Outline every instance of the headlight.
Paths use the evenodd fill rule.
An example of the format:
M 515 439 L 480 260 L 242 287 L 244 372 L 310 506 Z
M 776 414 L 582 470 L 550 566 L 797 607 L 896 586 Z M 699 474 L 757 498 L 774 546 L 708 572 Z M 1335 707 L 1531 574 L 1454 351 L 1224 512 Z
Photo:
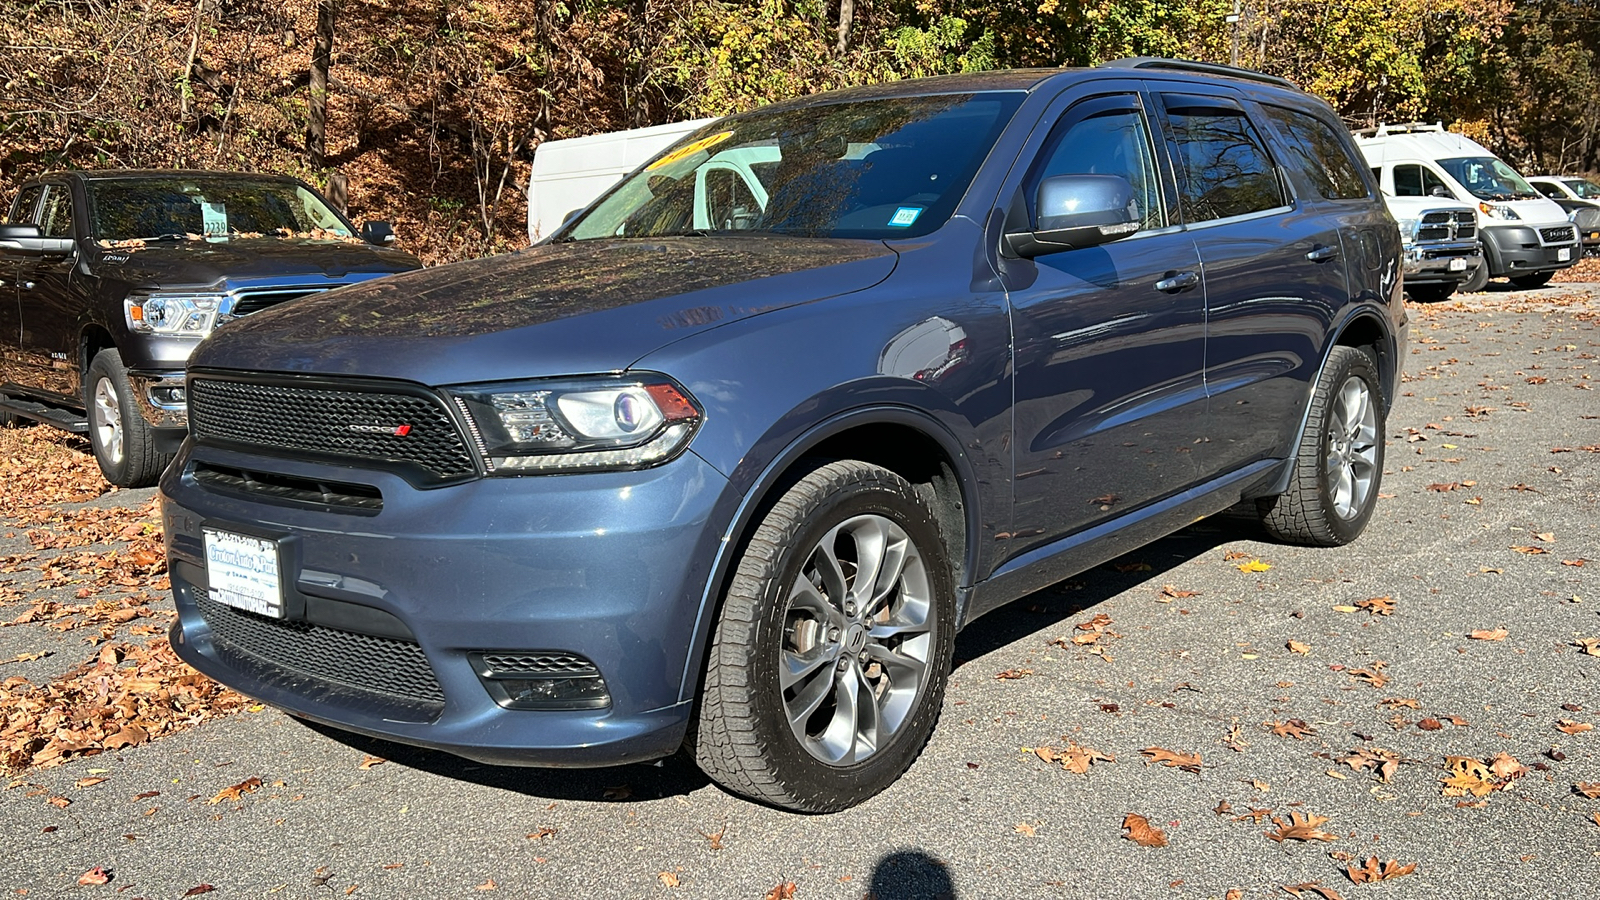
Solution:
M 1485 215 L 1492 219 L 1511 221 L 1519 220 L 1520 216 L 1509 207 L 1485 202 L 1479 202 L 1479 210 Z
M 134 332 L 204 337 L 214 328 L 225 295 L 214 293 L 159 292 L 131 295 L 124 300 L 125 315 L 128 327 Z
M 1419 219 L 1415 218 L 1402 218 L 1397 220 L 1397 223 L 1401 236 L 1406 239 L 1414 238 Z
M 469 420 L 490 473 L 501 474 L 639 469 L 666 463 L 685 448 L 702 420 L 702 411 L 686 391 L 662 376 L 646 375 L 466 386 L 448 389 Z

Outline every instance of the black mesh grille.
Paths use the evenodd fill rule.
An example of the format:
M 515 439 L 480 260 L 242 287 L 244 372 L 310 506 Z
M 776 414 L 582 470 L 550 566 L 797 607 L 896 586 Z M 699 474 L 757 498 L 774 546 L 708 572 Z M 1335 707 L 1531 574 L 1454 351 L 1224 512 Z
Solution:
M 440 481 L 473 476 L 478 472 L 462 434 L 437 398 L 402 393 L 245 382 L 196 376 L 189 382 L 189 427 L 197 441 L 213 440 L 278 451 L 300 451 L 373 463 L 407 464 L 418 467 Z
M 1547 243 L 1556 243 L 1573 241 L 1575 234 L 1573 227 L 1569 225 L 1541 228 L 1539 232 L 1542 240 Z
M 1423 224 L 1448 224 L 1451 220 L 1452 214 L 1448 212 L 1434 212 L 1426 213 L 1422 218 Z
M 1475 213 L 1467 210 L 1460 210 L 1454 214 L 1456 222 L 1456 239 L 1462 240 L 1475 238 L 1477 230 Z
M 1427 241 L 1449 240 L 1450 236 L 1450 229 L 1446 226 L 1425 226 L 1418 229 L 1418 240 Z
M 289 300 L 322 292 L 325 288 L 295 288 L 291 289 L 256 290 L 237 290 L 230 312 L 230 316 L 237 317 L 256 312 Z
M 443 703 L 443 692 L 420 646 L 410 641 L 353 633 L 315 624 L 273 619 L 211 601 L 204 591 L 196 588 L 193 592 L 198 609 L 212 631 L 214 640 L 240 653 L 277 667 L 344 687 L 415 702 Z
M 597 674 L 597 669 L 589 660 L 576 655 L 561 653 L 524 653 L 520 654 L 486 653 L 481 656 L 485 665 L 494 675 L 528 674 L 533 675 L 588 675 Z

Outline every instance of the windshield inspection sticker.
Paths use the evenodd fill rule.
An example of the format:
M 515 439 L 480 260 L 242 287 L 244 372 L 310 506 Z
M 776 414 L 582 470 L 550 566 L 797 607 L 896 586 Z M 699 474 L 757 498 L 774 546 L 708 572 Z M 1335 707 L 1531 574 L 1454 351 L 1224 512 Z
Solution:
M 225 204 L 220 203 L 214 203 L 203 201 L 197 201 L 201 209 L 203 233 L 207 235 L 227 235 L 229 230 Z
M 924 209 L 920 207 L 899 207 L 887 224 L 897 227 L 908 227 L 913 225 Z

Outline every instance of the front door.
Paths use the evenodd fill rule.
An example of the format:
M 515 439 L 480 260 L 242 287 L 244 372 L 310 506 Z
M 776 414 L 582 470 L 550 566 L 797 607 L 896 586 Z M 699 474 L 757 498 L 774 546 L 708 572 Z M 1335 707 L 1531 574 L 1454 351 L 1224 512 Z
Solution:
M 43 257 L 23 259 L 18 274 L 23 361 L 30 371 L 28 385 L 61 400 L 80 404 L 81 366 L 78 356 L 78 338 L 83 310 L 73 300 L 71 292 L 77 260 L 76 253 L 57 258 Z M 47 186 L 37 219 L 43 237 L 73 238 L 73 212 L 70 194 L 67 185 L 52 184 Z
M 1007 264 L 1014 276 L 1011 292 L 1015 355 L 1015 511 L 1011 554 L 1016 555 L 1187 488 L 1197 479 L 1192 450 L 1203 435 L 1206 401 L 1204 388 L 1205 314 L 1198 255 L 1190 237 L 1174 224 L 1146 104 L 1135 88 L 1080 99 L 1060 114 L 1020 186 L 1024 202 L 1031 202 L 1043 177 L 1067 174 L 1110 174 L 1127 178 L 1144 218 L 1139 233 L 1095 247 L 1058 252 Z
M 22 256 L 0 250 L 0 384 L 28 385 L 32 375 L 25 366 L 21 350 L 21 315 L 18 283 Z M 13 203 L 8 222 L 31 225 L 37 203 L 42 193 L 42 186 L 33 185 L 23 189 Z

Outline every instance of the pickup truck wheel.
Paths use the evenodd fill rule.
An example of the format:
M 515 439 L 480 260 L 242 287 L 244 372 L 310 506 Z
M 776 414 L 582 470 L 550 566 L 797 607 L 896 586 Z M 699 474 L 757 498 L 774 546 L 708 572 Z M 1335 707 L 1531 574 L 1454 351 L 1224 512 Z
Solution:
M 99 351 L 91 363 L 84 381 L 84 400 L 89 426 L 89 438 L 97 461 L 107 481 L 120 487 L 145 487 L 154 485 L 171 457 L 156 452 L 152 430 L 137 408 L 131 385 L 117 349 Z
M 709 651 L 704 690 L 688 744 L 702 769 L 725 788 L 751 798 L 798 811 L 826 812 L 849 808 L 884 789 L 906 771 L 928 741 L 940 712 L 954 644 L 955 608 L 951 569 L 934 513 L 908 482 L 884 468 L 857 461 L 824 463 L 794 483 L 769 510 L 743 552 L 725 598 Z
M 1287 491 L 1277 496 L 1256 501 L 1263 524 L 1274 537 L 1288 542 L 1316 546 L 1339 546 L 1354 540 L 1362 532 L 1375 505 L 1382 474 L 1384 421 L 1376 362 L 1368 351 L 1351 347 L 1334 347 L 1318 380 Z
M 1555 272 L 1547 271 L 1512 277 L 1510 280 L 1516 287 L 1524 289 L 1533 289 L 1543 287 L 1551 281 Z
M 1414 301 L 1422 303 L 1431 303 L 1443 301 L 1453 295 L 1456 289 L 1456 285 L 1448 283 L 1444 284 L 1426 284 L 1410 285 L 1406 287 L 1406 291 Z
M 1474 293 L 1484 290 L 1490 278 L 1490 274 L 1487 260 L 1480 264 L 1466 280 L 1457 287 L 1457 291 L 1464 293 Z

